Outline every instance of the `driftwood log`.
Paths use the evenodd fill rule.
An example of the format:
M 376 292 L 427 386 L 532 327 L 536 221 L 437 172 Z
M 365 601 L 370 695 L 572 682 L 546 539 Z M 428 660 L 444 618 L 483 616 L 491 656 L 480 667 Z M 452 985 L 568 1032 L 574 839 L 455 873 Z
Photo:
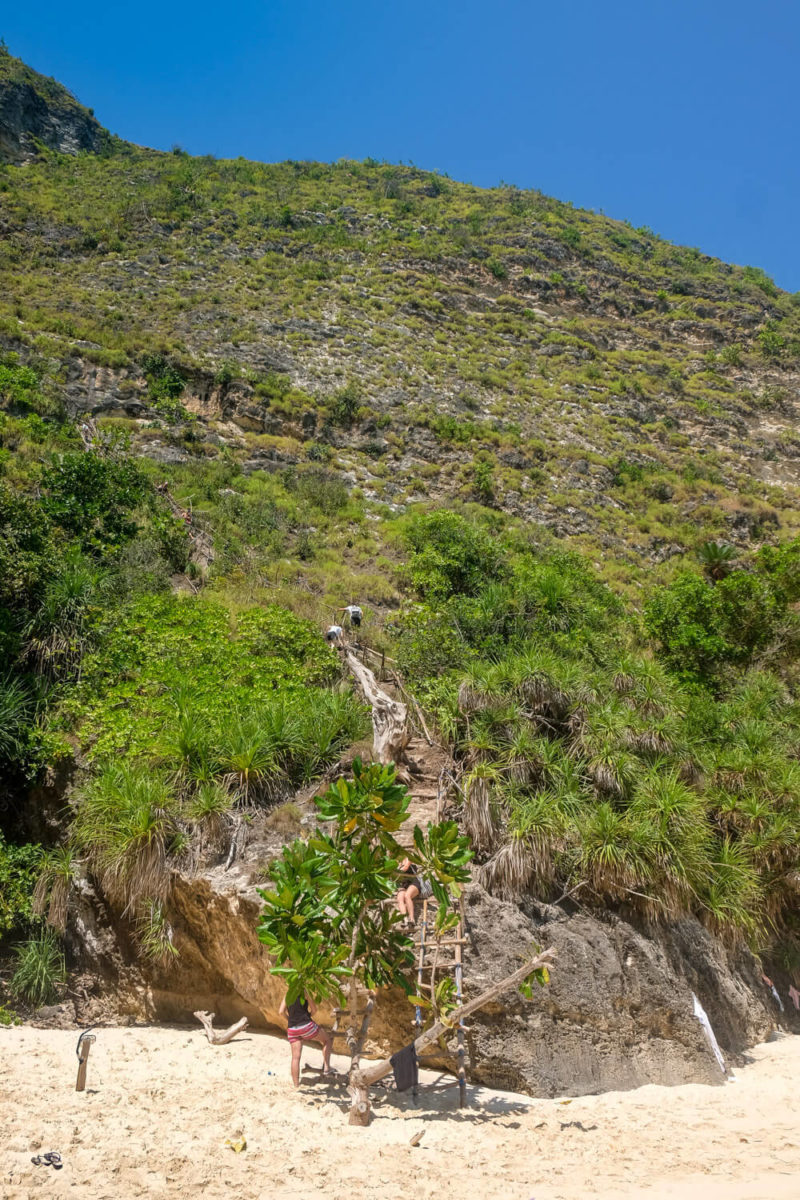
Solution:
M 361 662 L 351 650 L 347 650 L 345 656 L 348 666 L 372 710 L 373 740 L 373 755 L 375 760 L 385 765 L 391 764 L 400 765 L 408 742 L 407 724 L 407 706 L 395 700 L 379 687 L 372 671 Z
M 556 954 L 555 948 L 548 948 L 532 958 L 511 975 L 500 981 L 473 999 L 457 1007 L 444 1018 L 437 1021 L 413 1042 L 418 1055 L 442 1035 L 453 1031 L 464 1018 L 479 1010 L 506 991 L 520 983 L 538 968 L 551 966 Z M 356 1058 L 349 1079 L 349 1090 L 352 1101 L 349 1120 L 351 1124 L 368 1125 L 370 1118 L 369 1087 L 391 1073 L 392 1067 L 390 1059 L 381 1060 L 362 1070 Z
M 195 1011 L 193 1015 L 200 1021 L 203 1026 L 208 1042 L 213 1045 L 220 1045 L 227 1044 L 238 1034 L 248 1027 L 248 1019 L 244 1016 L 225 1030 L 215 1031 L 212 1024 L 215 1014 L 204 1011 Z

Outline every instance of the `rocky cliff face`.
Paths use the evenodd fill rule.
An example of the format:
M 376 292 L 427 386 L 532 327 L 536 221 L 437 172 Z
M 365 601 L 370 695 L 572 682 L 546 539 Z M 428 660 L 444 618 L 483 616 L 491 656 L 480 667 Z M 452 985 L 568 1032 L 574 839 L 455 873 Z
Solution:
M 529 1001 L 511 992 L 469 1021 L 468 1040 L 471 1079 L 485 1084 L 541 1096 L 578 1095 L 647 1084 L 718 1083 L 724 1079 L 693 1011 L 692 991 L 705 1007 L 724 1052 L 732 1058 L 775 1028 L 778 1016 L 749 953 L 729 954 L 692 918 L 647 934 L 614 914 L 595 915 L 532 903 L 526 911 L 488 895 L 480 886 L 471 886 L 465 899 L 469 945 L 465 961 L 465 985 L 468 998 L 514 970 L 532 941 L 557 948 L 558 958 L 550 983 Z M 278 1010 L 283 987 L 268 971 L 268 958 L 255 933 L 259 901 L 246 865 L 226 872 L 220 867 L 194 877 L 176 875 L 170 911 L 179 958 L 166 969 L 135 961 L 128 933 L 92 890 L 84 886 L 72 935 L 72 952 L 87 985 L 76 1011 L 81 1021 L 110 1016 L 190 1022 L 195 1008 L 213 1010 L 224 1023 L 246 1014 L 254 1026 L 281 1031 Z M 381 993 L 371 1028 L 369 1054 L 393 1052 L 411 1038 L 413 1010 L 401 992 Z M 440 1066 L 453 1067 L 453 1059 L 439 1055 Z
M 39 156 L 39 146 L 66 154 L 76 154 L 82 151 L 99 152 L 108 139 L 108 134 L 90 112 L 76 101 L 66 89 L 13 59 L 5 52 L 0 65 L 10 64 L 14 67 L 0 73 L 0 162 L 20 165 L 33 161 Z

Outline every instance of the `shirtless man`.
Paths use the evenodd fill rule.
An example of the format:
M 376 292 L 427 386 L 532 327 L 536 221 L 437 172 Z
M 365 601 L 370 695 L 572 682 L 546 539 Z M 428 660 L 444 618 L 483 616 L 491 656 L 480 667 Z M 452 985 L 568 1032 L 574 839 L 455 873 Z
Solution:
M 323 1075 L 331 1075 L 330 1059 L 333 1043 L 332 1035 L 328 1030 L 320 1027 L 312 1018 L 318 1006 L 306 994 L 303 1000 L 299 999 L 287 1005 L 285 995 L 279 1009 L 279 1015 L 287 1017 L 288 1026 L 287 1036 L 291 1049 L 291 1076 L 295 1087 L 299 1087 L 300 1079 L 300 1066 L 303 1042 L 317 1042 L 323 1047 Z

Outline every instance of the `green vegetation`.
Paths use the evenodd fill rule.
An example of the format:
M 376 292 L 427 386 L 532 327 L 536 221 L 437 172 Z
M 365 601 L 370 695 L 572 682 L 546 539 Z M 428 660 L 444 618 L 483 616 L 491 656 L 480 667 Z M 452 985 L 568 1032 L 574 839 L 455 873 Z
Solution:
M 225 854 L 236 827 L 318 777 L 368 726 L 319 630 L 351 599 L 364 604 L 371 645 L 390 654 L 455 749 L 464 773 L 463 827 L 473 840 L 480 877 L 500 895 L 576 896 L 665 918 L 692 911 L 725 935 L 783 955 L 797 953 L 797 695 L 800 499 L 793 400 L 800 363 L 800 305 L 757 269 L 732 267 L 633 227 L 515 187 L 483 190 L 411 167 L 363 162 L 264 164 L 156 153 L 106 138 L 100 155 L 47 152 L 23 168 L 0 164 L 4 229 L 0 259 L 0 937 L 38 936 L 37 915 L 63 930 L 74 873 L 88 868 L 127 917 L 142 953 L 166 963 L 173 954 L 167 885 L 172 864 Z M 32 843 L 26 808 L 32 786 L 78 763 L 60 839 L 45 850 Z M 0 87 L 27 82 L 53 107 L 77 112 L 77 101 L 1 51 Z M 290 982 L 311 970 L 325 988 L 337 982 L 317 939 Z M 347 882 L 331 868 L 324 880 L 347 905 Z M 353 831 L 339 832 L 336 854 L 352 851 Z M 382 977 L 377 957 L 363 978 Z
M 57 999 L 59 986 L 64 983 L 66 976 L 64 956 L 57 938 L 52 931 L 47 930 L 34 936 L 16 949 L 17 966 L 11 981 L 11 992 L 36 1009 Z
M 714 583 L 687 572 L 651 596 L 644 625 L 656 637 L 655 657 L 638 622 L 577 558 L 497 538 L 484 582 L 451 573 L 448 556 L 464 543 L 480 545 L 489 532 L 449 513 L 435 526 L 424 516 L 412 526 L 409 571 L 423 600 L 398 627 L 402 664 L 452 740 L 464 769 L 462 824 L 478 854 L 478 878 L 501 896 L 518 898 L 530 891 L 549 898 L 575 891 L 586 901 L 630 907 L 653 919 L 669 919 L 691 911 L 727 937 L 746 937 L 760 949 L 797 946 L 796 883 L 800 861 L 800 783 L 794 750 L 800 723 L 793 691 L 798 624 L 790 604 L 797 592 L 777 579 L 795 579 L 800 543 L 760 557 Z
M 10 932 L 19 932 L 30 920 L 32 913 L 32 898 L 41 852 L 35 845 L 9 845 L 0 832 L 0 939 Z

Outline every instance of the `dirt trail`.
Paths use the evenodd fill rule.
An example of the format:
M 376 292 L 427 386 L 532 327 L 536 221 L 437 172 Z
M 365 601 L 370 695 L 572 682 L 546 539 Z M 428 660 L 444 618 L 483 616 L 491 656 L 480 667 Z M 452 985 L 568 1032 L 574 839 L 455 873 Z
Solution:
M 437 744 L 432 746 L 422 737 L 413 737 L 407 748 L 407 757 L 410 765 L 408 786 L 411 797 L 409 809 L 409 818 L 398 835 L 399 842 L 411 850 L 413 846 L 413 827 L 418 824 L 424 831 L 429 822 L 434 823 L 445 815 L 446 789 L 442 773 L 451 761 L 449 753 Z

